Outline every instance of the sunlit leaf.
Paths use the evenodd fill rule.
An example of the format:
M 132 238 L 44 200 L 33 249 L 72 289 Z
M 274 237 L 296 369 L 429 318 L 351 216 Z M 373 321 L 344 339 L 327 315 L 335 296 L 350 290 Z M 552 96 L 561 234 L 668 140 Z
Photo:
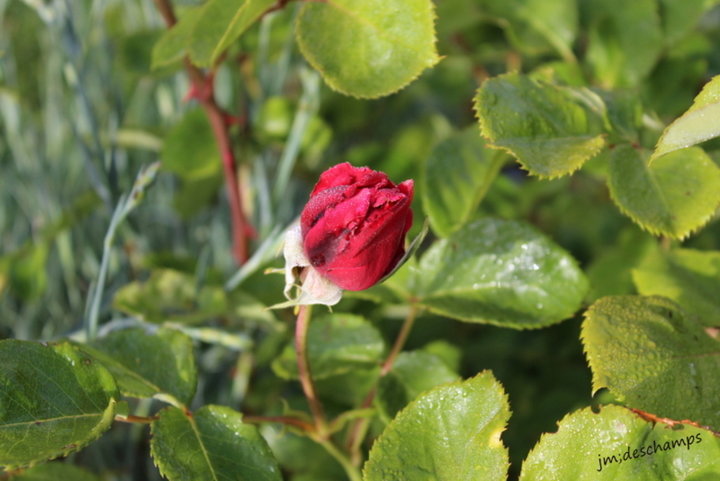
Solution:
M 582 330 L 582 340 L 593 375 L 593 389 L 607 388 L 620 400 L 628 405 L 660 416 L 678 420 L 689 420 L 718 429 L 720 425 L 720 413 L 717 402 L 720 397 L 720 385 L 712 380 L 720 379 L 720 341 L 711 338 L 700 324 L 671 301 L 661 297 L 615 296 L 600 299 L 587 310 Z
M 720 204 L 720 169 L 702 149 L 695 147 L 672 153 L 661 157 L 652 162 L 648 161 L 647 153 L 625 144 L 617 146 L 611 151 L 608 183 L 611 196 L 622 212 L 642 227 L 653 234 L 682 239 L 708 222 Z
M 495 480 L 505 480 L 509 464 L 507 450 L 500 439 L 510 414 L 506 395 L 502 387 L 490 372 L 485 371 L 470 379 L 436 387 L 417 398 L 398 414 L 374 444 L 364 468 L 364 481 L 426 481 L 430 479 L 446 481 Z
M 475 98 L 475 106 L 482 135 L 494 146 L 509 151 L 531 174 L 551 178 L 569 174 L 581 167 L 586 161 L 599 153 L 604 146 L 605 108 L 600 97 L 586 89 L 559 86 L 518 74 L 507 74 L 484 81 Z
M 652 155 L 653 159 L 674 151 L 695 145 L 720 135 L 720 75 L 708 82 L 694 100 L 693 104 L 685 113 L 670 124 L 664 131 L 656 146 Z
M 530 453 L 523 464 L 519 481 L 550 481 L 561 480 L 594 481 L 600 479 L 643 481 L 670 480 L 708 480 L 720 477 L 720 439 L 707 430 L 688 424 L 676 424 L 672 427 L 662 423 L 653 423 L 621 406 L 604 406 L 598 414 L 588 408 L 572 413 L 559 422 L 557 432 L 544 435 Z
M 439 60 L 435 44 L 433 3 L 429 0 L 330 0 L 323 2 L 305 2 L 297 20 L 296 34 L 301 52 L 332 88 L 348 95 L 371 98 L 390 94 L 402 88 L 417 77 L 425 69 L 431 67 Z

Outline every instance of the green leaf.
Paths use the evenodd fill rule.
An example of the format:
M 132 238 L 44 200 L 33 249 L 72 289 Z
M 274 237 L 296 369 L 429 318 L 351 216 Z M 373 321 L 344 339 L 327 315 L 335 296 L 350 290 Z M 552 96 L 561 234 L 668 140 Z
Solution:
M 190 7 L 185 9 L 185 13 L 172 28 L 165 31 L 153 47 L 152 54 L 151 68 L 156 69 L 178 62 L 186 55 L 186 51 L 189 45 L 191 36 L 199 17 L 201 11 L 201 7 Z
M 376 402 L 383 416 L 389 421 L 405 406 L 423 392 L 438 385 L 459 380 L 459 375 L 451 370 L 440 358 L 427 352 L 417 351 L 400 353 L 389 372 L 381 378 L 378 384 Z
M 11 478 L 14 481 L 56 481 L 62 479 L 72 481 L 99 481 L 99 478 L 86 470 L 70 464 L 57 462 L 53 462 L 36 466 L 22 472 L 18 475 Z
M 297 18 L 296 35 L 300 50 L 311 65 L 319 71 L 330 87 L 342 93 L 356 97 L 373 98 L 390 94 L 404 87 L 418 76 L 423 70 L 436 64 L 439 59 L 435 46 L 434 17 L 432 0 L 328 0 L 324 2 L 306 2 Z
M 507 450 L 500 439 L 510 414 L 506 395 L 502 387 L 488 370 L 466 381 L 439 386 L 416 399 L 397 415 L 374 444 L 364 468 L 364 481 L 419 481 L 436 480 L 440 481 L 505 480 L 509 464 Z
M 114 380 L 106 369 L 68 343 L 48 345 L 18 340 L 0 341 L 0 464 L 8 469 L 29 465 L 76 451 L 97 438 L 109 428 L 114 416 L 117 392 Z
M 197 381 L 197 373 L 192 341 L 188 336 L 174 329 L 161 328 L 152 333 L 140 328 L 132 328 L 115 331 L 85 347 L 81 347 L 102 362 L 114 376 L 122 393 L 128 396 L 143 398 L 149 398 L 162 394 L 169 395 L 181 402 L 186 404 L 190 403 L 195 392 Z
M 163 142 L 162 155 L 162 165 L 165 170 L 172 172 L 187 180 L 194 180 L 219 175 L 221 168 L 220 158 L 214 138 L 211 127 L 203 111 L 199 108 L 188 111 L 184 116 L 168 133 Z
M 674 151 L 695 145 L 720 135 L 720 76 L 714 76 L 704 87 L 694 100 L 693 105 L 682 115 L 667 126 L 658 142 L 652 155 L 653 159 Z
M 587 10 L 585 14 L 590 21 L 588 27 L 588 44 L 585 60 L 602 87 L 609 89 L 620 87 L 633 87 L 638 85 L 651 71 L 660 55 L 663 45 L 662 33 L 658 11 L 657 0 L 634 0 L 630 2 L 622 0 L 588 0 L 583 2 Z
M 720 385 L 713 381 L 720 378 L 720 342 L 710 337 L 696 320 L 689 316 L 670 300 L 660 297 L 617 296 L 603 298 L 594 303 L 586 313 L 582 329 L 582 340 L 593 375 L 593 391 L 606 387 L 621 401 L 628 405 L 660 416 L 678 420 L 688 419 L 718 429 L 720 425 L 720 413 L 717 402 L 720 397 Z
M 602 479 L 613 480 L 649 481 L 664 480 L 712 480 L 720 477 L 720 439 L 707 430 L 688 424 L 675 424 L 672 428 L 666 424 L 650 422 L 622 406 L 604 406 L 598 414 L 587 408 L 572 413 L 559 422 L 557 432 L 543 435 L 523 464 L 519 481 L 541 481 L 560 480 L 593 481 Z
M 528 225 L 519 222 L 495 219 L 481 219 L 467 225 L 447 239 L 437 241 L 422 257 L 410 280 L 411 290 L 420 304 L 439 314 L 465 321 L 487 323 L 516 328 L 537 328 L 552 324 L 572 316 L 579 307 L 588 287 L 587 281 L 572 257 L 550 240 Z
M 268 436 L 267 441 L 280 465 L 286 470 L 294 474 L 290 480 L 306 479 L 310 481 L 336 481 L 343 478 L 343 470 L 334 458 L 320 445 L 306 436 L 299 435 L 287 430 L 283 430 L 280 435 Z
M 179 189 L 174 193 L 173 206 L 183 219 L 188 219 L 198 214 L 205 208 L 211 205 L 213 201 L 217 198 L 224 181 L 220 171 L 215 174 L 207 177 L 188 179 L 182 181 Z
M 697 316 L 700 322 L 706 326 L 720 326 L 720 299 L 717 294 L 720 293 L 720 251 L 701 251 L 689 249 L 676 249 L 668 252 L 658 251 L 646 258 L 642 264 L 632 271 L 633 280 L 639 293 L 643 295 L 658 295 L 670 298 L 679 304 L 684 310 Z
M 656 240 L 648 234 L 633 227 L 628 227 L 619 238 L 600 253 L 585 270 L 591 286 L 587 300 L 594 301 L 604 296 L 615 295 L 631 294 L 636 292 L 634 287 L 632 269 L 639 264 L 651 252 L 658 246 Z
M 267 444 L 254 426 L 243 424 L 241 414 L 225 406 L 206 405 L 191 414 L 174 407 L 168 407 L 161 411 L 158 419 L 152 423 L 151 454 L 162 475 L 172 481 L 189 481 L 231 479 L 261 481 L 282 481 L 280 470 Z
M 622 212 L 643 228 L 651 233 L 679 239 L 684 238 L 708 222 L 720 203 L 720 169 L 703 150 L 697 147 L 690 148 L 663 156 L 650 163 L 647 159 L 647 152 L 641 152 L 627 144 L 616 146 L 611 152 L 608 181 L 611 196 Z
M 504 0 L 483 0 L 479 2 L 484 13 L 496 19 L 500 25 L 505 28 L 511 41 L 524 51 L 533 54 L 543 53 L 543 47 L 547 44 L 556 50 L 564 59 L 569 61 L 573 60 L 572 45 L 577 34 L 578 26 L 578 16 L 576 0 L 555 0 L 551 2 L 544 0 L 526 0 L 522 2 L 508 2 Z
M 359 369 L 371 367 L 378 364 L 384 352 L 384 343 L 382 337 L 375 327 L 362 317 L 350 314 L 331 314 L 311 320 L 308 335 L 308 358 L 313 378 L 321 379 Z M 272 366 L 277 375 L 286 379 L 298 379 L 297 362 L 294 346 L 291 342 L 283 351 L 279 358 L 274 361 Z
M 47 272 L 46 268 L 49 251 L 48 243 L 36 243 L 29 246 L 26 251 L 18 254 L 9 259 L 9 283 L 13 292 L 23 300 L 30 301 L 40 298 L 46 290 L 48 282 Z
M 228 301 L 222 288 L 210 285 L 206 285 L 198 290 L 193 276 L 169 269 L 158 269 L 153 271 L 146 281 L 136 281 L 122 287 L 116 292 L 113 302 L 114 308 L 148 322 L 159 323 L 169 321 L 188 323 L 205 321 L 226 313 L 228 309 Z
M 203 6 L 195 24 L 190 41 L 189 48 L 190 57 L 193 63 L 201 67 L 211 67 L 231 44 L 235 41 L 251 26 L 272 6 L 276 4 L 278 0 L 211 0 Z
M 581 167 L 586 161 L 599 153 L 605 144 L 603 133 L 605 110 L 602 100 L 588 89 L 559 86 L 518 74 L 506 74 L 485 81 L 479 89 L 475 98 L 475 105 L 482 135 L 490 141 L 493 146 L 504 149 L 514 156 L 530 174 L 551 178 L 569 174 Z
M 665 44 L 673 44 L 680 40 L 690 32 L 696 25 L 704 13 L 710 8 L 719 2 L 716 0 L 659 0 L 663 28 L 665 36 Z
M 423 205 L 435 233 L 442 237 L 446 237 L 466 223 L 476 210 L 502 165 L 504 156 L 498 152 L 487 149 L 484 142 L 475 129 L 471 128 L 453 135 L 435 147 L 424 164 L 420 182 L 420 187 Z

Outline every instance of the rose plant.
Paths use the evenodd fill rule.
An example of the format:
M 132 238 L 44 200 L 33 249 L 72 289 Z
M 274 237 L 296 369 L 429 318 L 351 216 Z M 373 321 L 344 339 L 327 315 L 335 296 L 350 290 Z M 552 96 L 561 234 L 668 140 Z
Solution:
M 274 0 L 0 2 L 0 233 L 0 480 L 72 479 L 97 480 L 402 481 L 720 479 L 720 302 L 720 166 L 720 83 L 716 48 L 720 22 L 715 0 L 561 0 L 550 2 L 391 0 L 278 1 Z

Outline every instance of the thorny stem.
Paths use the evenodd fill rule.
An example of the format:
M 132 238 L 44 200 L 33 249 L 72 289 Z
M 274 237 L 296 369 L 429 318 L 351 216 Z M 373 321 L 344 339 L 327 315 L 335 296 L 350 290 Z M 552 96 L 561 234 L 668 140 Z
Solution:
M 311 313 L 311 306 L 307 305 L 300 305 L 299 308 L 296 322 L 295 339 L 295 345 L 297 358 L 299 378 L 306 398 L 309 404 L 313 417 L 317 434 L 322 439 L 327 439 L 328 435 L 328 428 L 323 409 L 314 387 L 307 354 L 307 338 Z
M 411 331 L 418 313 L 419 309 L 414 303 L 410 308 L 391 350 L 381 367 L 380 376 L 383 377 L 389 373 L 397 357 L 404 346 Z M 353 465 L 358 466 L 361 461 L 361 457 L 360 448 L 368 428 L 369 424 L 369 418 L 364 418 L 357 420 L 349 430 L 346 445 L 351 454 L 351 458 Z M 376 388 L 373 388 L 368 394 L 361 405 L 361 409 L 365 409 L 370 408 L 376 394 Z
M 233 244 L 233 254 L 237 263 L 243 265 L 248 258 L 248 238 L 253 231 L 245 215 L 242 200 L 241 190 L 237 174 L 237 164 L 229 134 L 229 128 L 232 120 L 216 103 L 213 90 L 213 78 L 212 73 L 206 73 L 192 64 L 186 56 L 185 61 L 185 68 L 191 81 L 194 96 L 199 101 L 205 112 L 211 125 L 222 160 L 229 199 L 229 205 L 231 213 Z M 177 20 L 170 0 L 154 0 L 157 7 L 168 27 L 175 25 Z

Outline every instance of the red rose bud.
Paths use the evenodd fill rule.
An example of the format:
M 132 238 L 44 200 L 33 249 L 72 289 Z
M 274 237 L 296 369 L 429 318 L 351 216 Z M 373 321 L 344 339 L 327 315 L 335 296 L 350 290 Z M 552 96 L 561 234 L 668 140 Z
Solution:
M 375 284 L 394 268 L 404 255 L 404 239 L 412 224 L 413 216 L 411 208 L 413 193 L 413 180 L 407 180 L 397 185 L 390 181 L 386 174 L 365 167 L 359 168 L 343 163 L 330 168 L 321 175 L 301 215 L 301 228 L 304 250 L 312 266 L 322 275 L 341 288 L 348 290 L 364 290 Z

